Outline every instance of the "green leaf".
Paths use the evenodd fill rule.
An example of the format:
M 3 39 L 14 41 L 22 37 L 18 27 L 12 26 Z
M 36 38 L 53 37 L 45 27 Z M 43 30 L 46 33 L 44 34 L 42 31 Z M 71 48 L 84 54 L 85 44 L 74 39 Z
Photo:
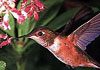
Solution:
M 95 7 L 92 7 L 93 11 L 95 12 L 99 12 L 99 9 Z
M 54 6 L 53 5 L 58 3 L 60 5 L 59 3 L 63 2 L 65 0 L 47 0 L 49 1 L 44 1 L 43 3 L 46 7 L 47 5 L 47 8 Z
M 60 1 L 56 0 L 47 0 L 49 1 L 45 1 L 43 2 L 46 7 L 44 11 L 38 14 L 41 14 L 39 16 L 39 20 L 36 25 L 37 26 L 43 25 L 41 26 L 43 26 L 48 24 L 58 13 L 61 6 L 63 2 L 63 0 L 58 0 Z
M 52 6 L 44 16 L 40 21 L 42 24 L 41 25 L 43 26 L 49 23 L 58 13 L 61 6 L 61 4 L 57 4 L 57 5 Z
M 66 24 L 71 18 L 75 13 L 76 12 L 78 8 L 73 8 L 75 9 L 70 10 L 66 12 L 65 12 L 59 16 L 51 22 L 48 24 L 48 27 L 54 30 L 54 31 L 60 28 Z
M 0 61 L 0 70 L 5 70 L 6 64 L 4 61 Z
M 21 36 L 27 34 L 29 27 L 29 25 L 30 19 L 26 19 L 25 23 L 24 21 L 23 24 L 21 24 L 17 23 L 18 32 L 18 36 Z

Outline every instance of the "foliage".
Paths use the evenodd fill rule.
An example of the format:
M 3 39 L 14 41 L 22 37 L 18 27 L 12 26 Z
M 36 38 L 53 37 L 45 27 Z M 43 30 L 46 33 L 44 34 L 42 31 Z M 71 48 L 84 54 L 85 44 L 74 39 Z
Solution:
M 6 64 L 4 61 L 0 61 L 0 70 L 5 70 Z
M 44 48 L 43 48 L 35 42 L 34 41 L 27 38 L 23 38 L 25 39 L 20 39 L 16 41 L 15 41 L 9 45 L 4 47 L 0 49 L 0 60 L 2 60 L 6 62 L 7 63 L 6 70 L 64 70 L 66 69 L 66 65 L 65 65 L 54 57 L 51 53 Z M 55 31 L 56 31 L 63 27 L 71 18 L 79 8 L 79 7 L 72 8 L 70 9 L 66 9 L 66 6 L 67 6 L 64 2 L 66 1 L 62 0 L 46 0 L 44 1 L 40 0 L 46 7 L 46 8 L 43 12 L 39 13 L 39 19 L 37 22 L 34 18 L 34 16 L 31 17 L 24 22 L 22 23 L 24 24 L 18 24 L 12 15 L 10 13 L 9 20 L 10 18 L 9 23 L 11 26 L 11 30 L 5 30 L 1 29 L 0 33 L 6 33 L 11 37 L 15 37 L 24 35 L 29 33 L 33 29 L 36 27 L 41 26 L 47 26 L 51 29 Z M 100 7 L 100 5 L 97 4 L 97 5 L 91 2 L 89 4 L 93 9 L 95 11 L 95 15 L 98 11 L 99 13 L 99 8 L 97 7 Z M 4 62 L 0 62 L 0 70 L 4 70 L 5 64 Z M 86 69 L 87 70 L 92 69 L 90 70 L 95 70 L 97 69 L 85 68 L 79 68 L 81 67 L 74 69 L 76 70 L 82 70 Z M 17 4 L 17 7 L 19 10 L 21 2 L 20 0 Z M 65 8 L 63 8 L 64 6 Z

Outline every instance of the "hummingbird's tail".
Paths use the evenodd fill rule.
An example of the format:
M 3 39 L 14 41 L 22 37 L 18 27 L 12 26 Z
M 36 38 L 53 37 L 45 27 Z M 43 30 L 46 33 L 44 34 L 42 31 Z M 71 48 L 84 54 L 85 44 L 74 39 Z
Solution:
M 100 69 L 100 64 L 97 62 L 94 62 L 90 63 L 90 65 L 91 67 Z
M 93 67 L 96 68 L 100 69 L 100 64 L 92 64 Z

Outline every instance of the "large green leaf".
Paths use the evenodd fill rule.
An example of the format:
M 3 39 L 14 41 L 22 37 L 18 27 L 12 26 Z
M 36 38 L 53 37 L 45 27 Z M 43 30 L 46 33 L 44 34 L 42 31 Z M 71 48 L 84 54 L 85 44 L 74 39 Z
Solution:
M 54 30 L 56 30 L 60 28 L 66 24 L 71 18 L 75 13 L 76 12 L 78 8 L 77 8 L 70 10 L 63 13 L 51 22 L 48 24 L 48 27 Z
M 4 61 L 0 61 L 0 70 L 5 70 L 6 64 Z
M 18 32 L 19 36 L 27 34 L 29 26 L 30 19 L 26 19 L 25 23 L 24 21 L 23 24 L 21 24 L 17 23 Z
M 46 7 L 46 9 L 42 12 L 41 12 L 39 16 L 39 20 L 36 25 L 36 26 L 43 25 L 41 26 L 48 24 L 57 14 L 58 13 L 61 6 L 64 0 L 47 0 L 49 1 L 45 1 L 43 2 Z
M 44 16 L 40 21 L 40 24 L 43 26 L 49 23 L 58 13 L 61 6 L 61 3 L 60 5 L 58 4 L 53 6 L 52 6 Z M 38 24 L 39 24 L 39 23 L 38 22 Z

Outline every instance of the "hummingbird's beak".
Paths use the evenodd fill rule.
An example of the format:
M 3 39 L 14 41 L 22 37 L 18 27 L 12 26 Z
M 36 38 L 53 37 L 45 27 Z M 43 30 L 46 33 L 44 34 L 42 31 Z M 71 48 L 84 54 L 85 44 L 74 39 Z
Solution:
M 21 36 L 14 38 L 13 37 L 11 41 L 21 38 L 28 37 L 29 38 L 37 31 L 35 30 L 26 35 Z
M 12 41 L 20 38 L 29 37 L 29 34 L 21 36 L 14 38 L 12 38 Z

